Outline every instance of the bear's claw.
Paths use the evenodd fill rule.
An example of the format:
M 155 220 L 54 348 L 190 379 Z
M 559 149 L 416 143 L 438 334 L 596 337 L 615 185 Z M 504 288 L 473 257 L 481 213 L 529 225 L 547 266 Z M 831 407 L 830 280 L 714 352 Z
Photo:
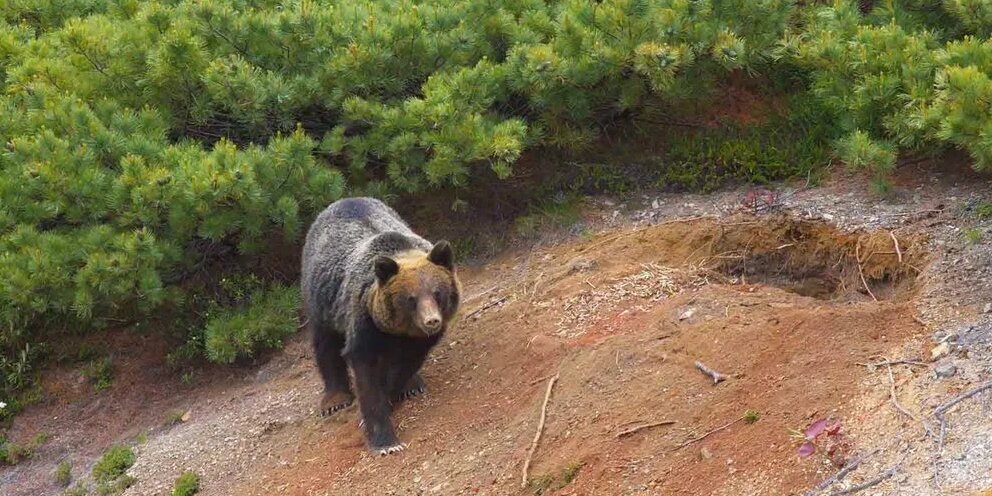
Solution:
M 373 448 L 373 452 L 378 456 L 384 456 L 402 451 L 408 446 L 403 443 L 379 448 Z
M 327 417 L 339 411 L 346 409 L 354 403 L 354 397 L 345 393 L 336 393 L 332 394 L 326 394 L 322 400 L 319 409 L 319 413 L 321 417 Z
M 400 399 L 403 400 L 409 399 L 422 394 L 427 390 L 424 386 L 418 386 L 405 391 L 400 394 Z

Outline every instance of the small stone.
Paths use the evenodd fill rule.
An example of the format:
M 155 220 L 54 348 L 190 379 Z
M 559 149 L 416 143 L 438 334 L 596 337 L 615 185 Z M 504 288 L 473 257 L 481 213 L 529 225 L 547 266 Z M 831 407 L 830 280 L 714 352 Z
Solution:
M 689 319 L 693 316 L 695 312 L 695 308 L 688 308 L 679 315 L 679 319 L 680 321 Z
M 185 423 L 189 421 L 191 417 L 191 410 L 187 410 L 181 417 L 181 421 Z
M 942 342 L 931 350 L 931 360 L 936 360 L 943 357 L 948 355 L 950 352 L 950 347 L 947 341 Z
M 945 363 L 937 365 L 934 369 L 934 373 L 937 378 L 948 378 L 953 376 L 956 374 L 957 370 L 956 366 L 950 363 Z
M 705 447 L 703 447 L 700 451 L 700 456 L 705 460 L 711 459 L 714 455 Z
M 988 303 L 986 303 L 983 308 L 983 313 L 992 313 L 992 302 Z

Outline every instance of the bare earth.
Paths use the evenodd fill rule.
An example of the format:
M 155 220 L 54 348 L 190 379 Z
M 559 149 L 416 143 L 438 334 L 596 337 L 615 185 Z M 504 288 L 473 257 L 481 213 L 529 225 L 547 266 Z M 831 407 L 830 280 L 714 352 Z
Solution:
M 44 374 L 45 399 L 18 416 L 10 434 L 13 441 L 25 441 L 42 431 L 52 436 L 33 459 L 0 471 L 0 495 L 61 494 L 50 473 L 62 458 L 73 461 L 73 477 L 84 481 L 98 455 L 113 442 L 133 444 L 139 457 L 129 473 L 138 481 L 125 495 L 169 495 L 175 478 L 185 469 L 198 472 L 206 495 L 523 494 L 802 495 L 860 456 L 865 460 L 841 480 L 815 494 L 829 494 L 877 481 L 857 494 L 978 495 L 992 492 L 992 391 L 964 400 L 946 412 L 943 436 L 934 412 L 941 404 L 992 379 L 992 224 L 971 212 L 978 202 L 992 199 L 990 183 L 965 171 L 932 177 L 911 168 L 900 172 L 901 198 L 881 204 L 860 179 L 842 176 L 811 190 L 782 185 L 770 200 L 742 189 L 706 195 L 646 194 L 624 204 L 605 198 L 588 199 L 580 235 L 548 234 L 544 239 L 506 251 L 481 266 L 462 269 L 467 298 L 463 320 L 431 356 L 423 371 L 429 392 L 400 406 L 393 418 L 407 451 L 373 459 L 364 448 L 354 407 L 326 420 L 315 415 L 320 388 L 305 335 L 251 367 L 206 369 L 187 387 L 162 363 L 163 342 L 125 329 L 109 337 L 124 342 L 112 391 L 94 396 L 77 369 L 53 369 Z M 819 439 L 817 453 L 800 459 L 795 432 L 826 416 L 839 421 L 846 440 L 835 453 Z M 535 435 L 549 380 L 558 376 L 548 400 L 543 432 L 522 488 L 522 468 Z M 696 360 L 730 377 L 718 385 L 694 367 Z M 932 360 L 931 350 L 945 342 L 947 354 Z M 978 243 L 965 239 L 968 228 L 984 234 Z M 872 367 L 889 359 L 919 362 Z M 184 421 L 163 425 L 187 411 Z

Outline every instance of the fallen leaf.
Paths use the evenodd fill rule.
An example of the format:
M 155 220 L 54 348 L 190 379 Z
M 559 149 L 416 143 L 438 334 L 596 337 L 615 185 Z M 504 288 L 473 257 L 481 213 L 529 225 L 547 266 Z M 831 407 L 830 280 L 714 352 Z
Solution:
M 691 308 L 689 308 L 679 315 L 679 319 L 680 321 L 688 319 L 692 317 L 695 311 L 695 309 Z
M 805 436 L 807 440 L 811 440 L 815 438 L 825 431 L 827 427 L 827 419 L 820 419 L 812 424 L 807 428 L 805 432 Z
M 802 444 L 799 449 L 798 453 L 801 458 L 805 458 L 810 456 L 817 450 L 814 444 L 808 441 Z

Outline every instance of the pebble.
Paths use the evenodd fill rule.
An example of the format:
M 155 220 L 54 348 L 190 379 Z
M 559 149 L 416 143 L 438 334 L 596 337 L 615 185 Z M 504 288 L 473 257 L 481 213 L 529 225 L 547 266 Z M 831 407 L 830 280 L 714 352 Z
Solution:
M 946 341 L 942 342 L 931 350 L 931 359 L 935 360 L 948 355 L 950 351 L 950 347 Z
M 983 313 L 992 313 L 992 302 L 984 304 Z
M 953 376 L 956 374 L 957 370 L 956 366 L 950 363 L 945 363 L 937 365 L 934 369 L 934 373 L 937 378 L 948 378 Z

